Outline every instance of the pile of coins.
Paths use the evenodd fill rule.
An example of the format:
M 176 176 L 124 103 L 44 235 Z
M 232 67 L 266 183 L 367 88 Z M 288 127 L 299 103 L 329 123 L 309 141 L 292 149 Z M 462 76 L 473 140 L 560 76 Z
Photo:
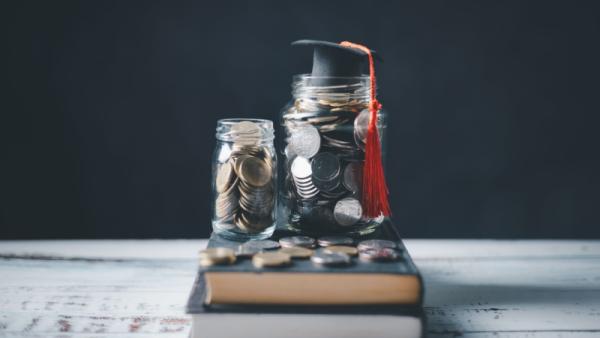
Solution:
M 218 162 L 215 169 L 214 180 L 215 199 L 213 224 L 220 229 L 233 230 L 251 234 L 260 232 L 274 224 L 275 192 L 276 169 L 273 157 L 272 143 L 263 145 L 263 134 L 261 128 L 251 121 L 240 121 L 233 125 L 228 135 L 232 142 L 222 144 L 218 153 Z
M 236 251 L 225 248 L 211 248 L 200 252 L 200 264 L 204 266 L 235 264 L 236 259 L 252 258 L 252 263 L 256 268 L 277 267 L 283 267 L 291 265 L 294 259 L 310 259 L 315 265 L 336 267 L 352 265 L 354 257 L 358 256 L 361 261 L 368 262 L 391 262 L 402 258 L 401 253 L 396 243 L 388 240 L 367 240 L 359 242 L 357 246 L 354 246 L 354 241 L 351 237 L 337 236 L 329 236 L 316 239 L 306 236 L 282 237 L 278 242 L 270 240 L 253 240 L 239 245 Z
M 366 105 L 368 101 L 354 99 L 350 92 L 347 96 L 339 95 L 334 99 L 329 100 L 310 98 L 299 98 L 283 113 L 283 123 L 286 133 L 285 157 L 287 169 L 281 198 L 289 212 L 289 223 L 303 230 L 330 230 L 350 233 L 351 227 L 358 227 L 369 221 L 362 216 L 363 210 L 360 200 L 362 184 L 362 172 L 365 144 L 370 115 Z

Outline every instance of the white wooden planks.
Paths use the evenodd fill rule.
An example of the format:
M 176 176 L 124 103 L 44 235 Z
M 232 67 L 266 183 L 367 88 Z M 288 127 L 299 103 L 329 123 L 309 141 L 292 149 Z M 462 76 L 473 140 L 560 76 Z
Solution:
M 98 241 L 0 241 L 0 336 L 35 337 L 186 337 L 191 322 L 182 311 L 195 274 L 195 256 L 207 241 L 189 240 L 102 240 Z M 600 337 L 600 241 L 519 241 L 469 240 L 407 240 L 406 244 L 422 273 L 426 284 L 425 309 L 430 337 Z

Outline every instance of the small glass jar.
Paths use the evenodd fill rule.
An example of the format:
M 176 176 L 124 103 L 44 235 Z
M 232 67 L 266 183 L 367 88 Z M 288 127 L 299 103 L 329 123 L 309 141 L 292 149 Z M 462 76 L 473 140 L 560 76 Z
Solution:
M 316 77 L 309 75 L 296 75 L 293 80 L 292 89 L 293 100 L 282 109 L 280 124 L 282 131 L 278 147 L 284 160 L 280 175 L 284 179 L 280 185 L 278 222 L 280 227 L 315 235 L 330 234 L 363 235 L 373 232 L 383 221 L 385 217 L 369 218 L 363 216 L 361 192 L 365 144 L 370 114 L 368 107 L 370 100 L 370 83 L 369 76 L 350 77 Z M 383 152 L 385 143 L 386 115 L 384 111 L 379 111 L 377 124 Z
M 271 236 L 275 228 L 275 224 L 277 193 L 277 159 L 273 143 L 274 137 L 273 125 L 271 121 L 259 119 L 222 119 L 217 122 L 216 135 L 217 140 L 213 159 L 212 174 L 212 194 L 213 210 L 212 223 L 214 232 L 229 239 L 243 241 L 251 239 L 263 239 Z

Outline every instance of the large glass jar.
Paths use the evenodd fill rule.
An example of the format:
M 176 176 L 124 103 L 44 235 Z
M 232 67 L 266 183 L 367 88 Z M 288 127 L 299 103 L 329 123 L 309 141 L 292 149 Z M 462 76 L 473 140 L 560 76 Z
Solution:
M 363 216 L 361 197 L 365 143 L 370 114 L 368 108 L 370 100 L 370 82 L 368 76 L 352 77 L 316 77 L 308 75 L 296 75 L 293 80 L 292 91 L 293 99 L 281 112 L 280 126 L 282 130 L 279 147 L 280 153 L 284 160 L 280 175 L 284 179 L 280 185 L 278 222 L 280 227 L 316 235 L 341 233 L 349 235 L 362 235 L 374 231 L 383 221 L 385 217 L 367 218 Z M 383 150 L 384 145 L 386 124 L 384 111 L 379 111 L 377 123 Z
M 218 121 L 216 131 L 217 140 L 213 159 L 212 174 L 212 192 L 213 212 L 212 223 L 214 232 L 229 239 L 244 241 L 251 239 L 262 239 L 270 237 L 274 232 L 277 200 L 277 159 L 273 143 L 274 137 L 272 121 L 259 119 L 223 119 Z

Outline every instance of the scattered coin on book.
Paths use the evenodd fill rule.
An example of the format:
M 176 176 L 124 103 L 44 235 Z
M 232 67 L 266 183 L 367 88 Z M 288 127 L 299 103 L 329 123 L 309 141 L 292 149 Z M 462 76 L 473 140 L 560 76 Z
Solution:
M 341 246 L 343 245 L 337 246 L 338 245 L 334 246 L 329 246 L 324 248 L 323 251 L 328 253 L 333 252 L 339 252 L 344 253 L 350 256 L 357 256 L 358 254 L 358 249 L 354 247 L 348 246 Z
M 397 246 L 395 242 L 387 240 L 380 240 L 374 239 L 376 240 L 369 240 L 361 241 L 358 245 L 357 247 L 359 251 L 361 251 L 369 249 L 374 249 L 389 248 L 393 249 L 397 248 Z
M 323 249 L 319 249 L 314 252 L 313 256 L 311 256 L 311 261 L 316 264 L 328 266 L 343 266 L 351 264 L 351 257 L 347 254 L 340 252 L 328 252 Z
M 277 249 L 281 246 L 278 242 L 271 240 L 250 240 L 240 245 L 237 251 L 248 251 L 256 253 L 267 250 L 272 250 Z
M 295 247 L 314 248 L 316 245 L 316 240 L 313 238 L 306 236 L 292 236 L 288 237 L 284 237 L 280 239 L 279 240 L 279 244 L 283 247 Z
M 236 261 L 236 257 L 234 251 L 230 249 L 218 247 L 219 248 L 210 248 L 203 250 L 199 252 L 199 261 L 200 265 L 204 266 L 221 265 L 225 265 L 232 264 Z
M 289 255 L 293 258 L 304 259 L 310 258 L 313 254 L 313 250 L 307 248 L 299 247 L 284 247 L 278 250 L 278 251 Z
M 257 254 L 253 256 L 252 261 L 254 266 L 258 268 L 269 267 L 277 267 L 286 266 L 291 264 L 291 256 L 285 253 L 277 251 L 272 252 L 262 252 Z
M 354 244 L 354 240 L 352 238 L 344 236 L 324 236 L 319 238 L 318 239 L 318 244 L 322 247 L 333 246 L 346 245 L 352 245 Z
M 390 248 L 379 248 L 375 249 L 371 249 L 361 250 L 359 253 L 359 257 L 361 260 L 372 261 L 394 261 L 399 258 L 399 254 L 397 250 Z

